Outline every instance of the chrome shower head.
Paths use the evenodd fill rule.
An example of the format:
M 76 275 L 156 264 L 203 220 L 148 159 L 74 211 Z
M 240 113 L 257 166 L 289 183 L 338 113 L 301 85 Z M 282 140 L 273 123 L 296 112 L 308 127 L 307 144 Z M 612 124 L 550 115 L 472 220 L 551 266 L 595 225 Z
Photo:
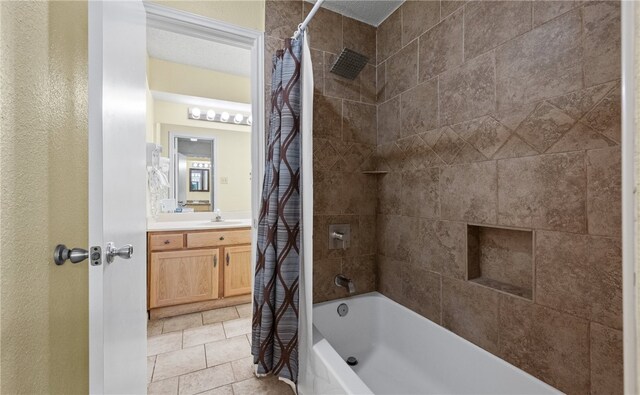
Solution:
M 369 58 L 361 54 L 347 48 L 344 48 L 331 67 L 330 72 L 351 80 L 355 79 L 366 64 Z

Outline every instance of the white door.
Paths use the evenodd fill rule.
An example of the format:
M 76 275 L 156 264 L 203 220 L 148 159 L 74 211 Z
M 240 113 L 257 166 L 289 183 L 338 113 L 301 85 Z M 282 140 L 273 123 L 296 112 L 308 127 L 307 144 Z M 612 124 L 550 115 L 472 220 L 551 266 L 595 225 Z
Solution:
M 89 239 L 90 246 L 101 246 L 103 250 L 102 265 L 90 267 L 89 275 L 90 337 L 90 393 L 95 394 L 146 394 L 146 213 L 145 204 L 146 173 L 145 169 L 146 53 L 146 17 L 142 1 L 89 2 Z M 106 259 L 106 246 L 110 241 L 117 247 L 133 244 L 134 254 L 129 260 L 117 256 L 110 264 Z

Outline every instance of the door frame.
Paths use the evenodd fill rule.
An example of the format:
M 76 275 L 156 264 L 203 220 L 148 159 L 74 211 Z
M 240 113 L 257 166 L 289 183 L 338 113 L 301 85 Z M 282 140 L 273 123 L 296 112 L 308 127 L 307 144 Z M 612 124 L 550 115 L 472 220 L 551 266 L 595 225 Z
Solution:
M 216 136 L 204 136 L 192 134 L 186 132 L 174 131 L 169 131 L 169 148 L 170 170 L 170 179 L 169 181 L 173 190 L 169 197 L 176 199 L 176 205 L 178 201 L 177 197 L 178 181 L 177 171 L 175 165 L 175 157 L 178 152 L 176 147 L 174 145 L 176 138 L 196 138 L 200 140 L 207 140 L 212 142 L 211 160 L 210 177 L 211 212 L 215 212 L 216 207 L 215 206 L 218 202 L 218 189 L 215 185 L 217 178 L 217 174 L 218 154 Z
M 202 39 L 219 42 L 245 48 L 251 51 L 251 100 L 252 114 L 256 114 L 252 123 L 251 157 L 252 163 L 252 252 L 255 257 L 260 198 L 264 172 L 265 146 L 264 91 L 264 33 L 215 20 L 209 18 L 143 1 L 141 11 L 146 13 L 146 25 Z M 102 158 L 102 141 L 92 134 L 91 130 L 101 130 L 103 103 L 101 99 L 102 79 L 99 74 L 104 60 L 100 57 L 102 45 L 102 2 L 90 3 L 88 38 L 90 74 L 89 79 L 90 101 L 96 104 L 89 106 L 89 157 Z M 103 359 L 105 354 L 104 345 L 98 341 L 90 341 L 89 360 L 89 371 L 90 393 L 104 392 Z M 101 174 L 100 163 L 89 161 L 89 204 L 90 212 L 102 206 L 101 196 L 103 191 L 102 179 L 92 178 L 91 175 Z M 104 312 L 100 309 L 91 307 L 89 321 L 90 338 L 101 339 L 104 333 L 103 316 Z M 89 306 L 100 306 L 103 300 L 101 279 L 89 273 Z M 98 217 L 89 223 L 90 235 L 103 225 Z M 131 283 L 131 287 L 147 286 L 146 282 L 142 284 Z M 95 243 L 90 239 L 90 245 L 101 245 Z M 146 378 L 142 376 L 141 381 L 146 383 Z
M 638 364 L 637 333 L 640 328 L 637 322 L 638 295 L 636 287 L 636 235 L 637 205 L 636 192 L 635 155 L 636 147 L 635 143 L 636 125 L 635 113 L 636 107 L 635 65 L 636 61 L 635 44 L 635 1 L 621 1 L 621 73 L 622 81 L 621 85 L 622 113 L 621 159 L 622 179 L 622 276 L 623 298 L 623 341 L 624 393 L 634 394 L 638 392 Z
M 251 128 L 252 192 L 252 243 L 254 256 L 256 251 L 257 227 L 264 171 L 265 155 L 265 117 L 263 117 L 265 107 L 264 84 L 264 33 L 259 31 L 242 27 L 195 14 L 144 1 L 144 6 L 147 13 L 147 26 L 153 27 L 189 36 L 244 48 L 251 51 L 251 111 L 254 116 Z

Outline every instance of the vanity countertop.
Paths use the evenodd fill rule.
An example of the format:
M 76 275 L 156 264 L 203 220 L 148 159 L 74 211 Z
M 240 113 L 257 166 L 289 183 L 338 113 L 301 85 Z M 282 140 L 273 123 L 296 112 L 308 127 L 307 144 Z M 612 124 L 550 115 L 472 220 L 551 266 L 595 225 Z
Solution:
M 147 221 L 147 231 L 177 231 L 194 230 L 217 229 L 242 228 L 251 228 L 251 219 L 225 219 L 220 222 L 215 222 L 205 216 L 197 215 L 200 213 L 186 213 L 174 218 L 166 217 L 155 220 L 150 218 Z M 206 213 L 210 217 L 210 213 Z

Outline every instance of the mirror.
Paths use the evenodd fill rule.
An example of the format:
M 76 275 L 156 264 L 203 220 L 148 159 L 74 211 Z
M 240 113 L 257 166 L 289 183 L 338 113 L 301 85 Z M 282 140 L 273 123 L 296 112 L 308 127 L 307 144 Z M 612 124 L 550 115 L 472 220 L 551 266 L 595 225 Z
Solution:
M 190 192 L 209 192 L 209 170 L 199 169 L 193 169 L 193 167 L 190 171 L 190 177 L 189 175 L 190 183 Z
M 179 132 L 169 132 L 172 144 L 175 149 L 172 156 L 174 164 L 174 184 L 172 190 L 176 191 L 177 203 L 180 207 L 193 209 L 195 211 L 211 211 L 216 204 L 215 198 L 216 194 L 213 186 L 211 174 L 214 174 L 216 160 L 214 156 L 215 136 L 208 136 L 190 135 Z
M 166 179 L 160 189 L 150 190 L 150 215 L 156 217 L 158 213 L 211 212 L 220 209 L 223 215 L 233 212 L 235 218 L 249 218 L 251 214 L 251 127 L 252 123 L 251 104 L 251 50 L 186 35 L 147 25 L 148 78 L 147 107 L 147 142 L 159 151 L 158 169 L 148 172 Z

